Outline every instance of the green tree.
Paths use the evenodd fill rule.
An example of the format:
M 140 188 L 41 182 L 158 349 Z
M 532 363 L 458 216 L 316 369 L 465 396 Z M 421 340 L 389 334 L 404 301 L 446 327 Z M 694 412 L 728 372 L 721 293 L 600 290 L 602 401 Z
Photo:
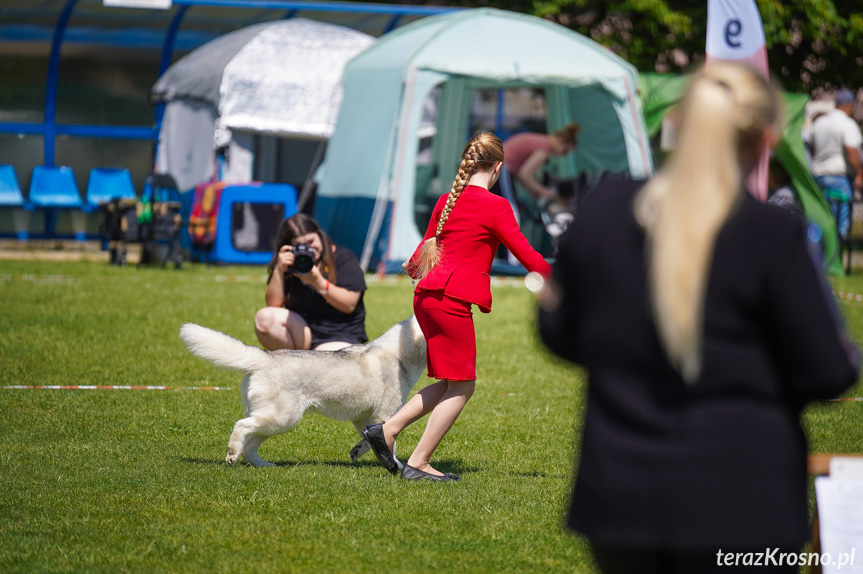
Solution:
M 460 6 L 488 6 L 536 15 L 560 23 L 604 45 L 643 71 L 676 72 L 685 71 L 704 59 L 707 12 L 707 3 L 675 0 L 465 0 Z M 809 92 L 843 86 L 863 88 L 863 13 L 861 0 L 757 0 L 764 27 L 770 68 L 787 90 Z

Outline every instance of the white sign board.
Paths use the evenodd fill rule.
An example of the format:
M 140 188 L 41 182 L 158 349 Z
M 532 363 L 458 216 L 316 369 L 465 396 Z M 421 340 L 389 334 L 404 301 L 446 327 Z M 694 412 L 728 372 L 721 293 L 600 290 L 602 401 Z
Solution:
M 172 4 L 172 0 L 103 0 L 104 6 L 109 7 L 143 8 L 146 9 L 159 9 L 166 10 L 171 8 Z
M 852 478 L 816 477 L 815 484 L 820 529 L 821 557 L 821 566 L 823 574 L 863 574 L 863 480 Z

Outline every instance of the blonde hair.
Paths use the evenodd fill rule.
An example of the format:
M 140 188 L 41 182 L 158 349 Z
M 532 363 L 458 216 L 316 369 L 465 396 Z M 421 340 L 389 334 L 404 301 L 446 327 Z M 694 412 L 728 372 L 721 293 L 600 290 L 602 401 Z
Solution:
M 701 371 L 701 345 L 705 295 L 716 237 L 742 195 L 744 172 L 755 164 L 759 142 L 769 127 L 778 127 L 780 113 L 777 92 L 766 79 L 747 66 L 728 63 L 713 63 L 694 76 L 683 102 L 675 151 L 657 176 L 642 189 L 635 202 L 635 216 L 646 232 L 647 242 L 648 281 L 652 306 L 660 337 L 669 358 L 688 384 L 695 383 Z
M 445 225 L 460 195 L 473 174 L 492 170 L 496 164 L 504 161 L 504 153 L 501 140 L 491 132 L 482 131 L 476 133 L 467 143 L 464 147 L 458 172 L 454 180 L 445 205 L 438 220 L 435 235 L 424 242 L 418 261 L 415 266 L 413 275 L 418 279 L 422 278 L 439 263 L 443 255 L 442 234 Z

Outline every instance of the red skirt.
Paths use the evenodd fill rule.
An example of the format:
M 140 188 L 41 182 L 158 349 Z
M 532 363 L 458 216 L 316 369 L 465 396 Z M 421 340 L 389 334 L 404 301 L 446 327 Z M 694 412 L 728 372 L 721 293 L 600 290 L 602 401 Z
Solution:
M 472 319 L 471 304 L 453 299 L 438 292 L 420 291 L 414 298 L 414 313 L 427 342 L 427 360 L 428 376 L 440 380 L 467 381 L 476 379 L 476 345 L 474 324 Z

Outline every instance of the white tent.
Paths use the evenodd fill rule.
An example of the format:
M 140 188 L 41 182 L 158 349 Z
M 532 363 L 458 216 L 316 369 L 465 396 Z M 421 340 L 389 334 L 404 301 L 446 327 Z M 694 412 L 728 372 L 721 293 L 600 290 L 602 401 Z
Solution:
M 548 130 L 556 129 L 573 120 L 582 125 L 578 151 L 562 165 L 563 175 L 603 171 L 626 172 L 635 177 L 645 177 L 653 170 L 649 146 L 637 95 L 637 72 L 632 66 L 588 39 L 564 27 L 535 17 L 492 9 L 474 9 L 426 18 L 383 36 L 346 66 L 344 73 L 344 98 L 334 133 L 329 140 L 326 161 L 319 174 L 315 217 L 337 242 L 356 251 L 365 267 L 380 260 L 388 271 L 396 271 L 417 245 L 424 230 L 417 226 L 418 181 L 432 173 L 438 190 L 446 191 L 456 171 L 462 147 L 468 136 L 469 100 L 473 89 L 528 86 L 545 88 Z M 433 166 L 417 166 L 418 133 L 424 102 L 438 86 L 437 129 L 433 144 Z
M 172 174 L 182 191 L 212 177 L 216 167 L 214 149 L 218 147 L 228 148 L 227 161 L 221 179 L 225 181 L 249 181 L 253 179 L 252 166 L 253 154 L 262 150 L 256 149 L 253 134 L 312 141 L 312 151 L 332 133 L 342 96 L 341 77 L 346 62 L 374 42 L 374 37 L 345 27 L 299 18 L 262 23 L 232 32 L 205 44 L 174 63 L 159 79 L 151 90 L 151 101 L 167 103 L 161 128 L 156 163 L 156 172 Z M 307 157 L 300 169 L 309 170 Z

